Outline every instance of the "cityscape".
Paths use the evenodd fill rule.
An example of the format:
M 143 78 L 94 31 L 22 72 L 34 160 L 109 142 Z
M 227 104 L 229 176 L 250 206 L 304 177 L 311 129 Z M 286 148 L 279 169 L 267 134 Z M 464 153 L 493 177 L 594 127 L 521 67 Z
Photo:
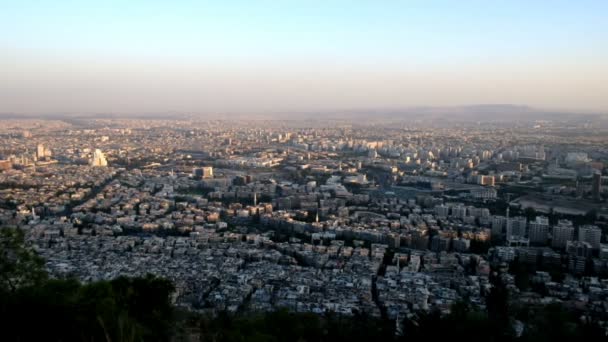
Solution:
M 556 303 L 571 306 L 605 325 L 608 306 L 608 245 L 606 241 L 608 206 L 605 188 L 608 121 L 594 117 L 557 120 L 436 123 L 410 120 L 367 123 L 315 120 L 258 121 L 105 119 L 5 120 L 2 129 L 1 224 L 24 229 L 27 243 L 46 261 L 46 268 L 54 278 L 74 277 L 84 282 L 151 274 L 171 280 L 175 285 L 172 301 L 179 307 L 199 313 L 272 311 L 282 308 L 293 312 L 322 314 L 329 311 L 349 316 L 359 312 L 396 321 L 433 309 L 445 314 L 462 299 L 483 310 L 492 287 L 491 272 L 498 272 L 513 301 L 532 305 Z
M 237 1 L 26 1 L 0 3 L 0 180 L 0 341 L 179 342 L 248 342 L 465 341 L 469 342 L 608 341 L 608 2 L 599 0 L 563 1 L 412 0 L 408 1 Z

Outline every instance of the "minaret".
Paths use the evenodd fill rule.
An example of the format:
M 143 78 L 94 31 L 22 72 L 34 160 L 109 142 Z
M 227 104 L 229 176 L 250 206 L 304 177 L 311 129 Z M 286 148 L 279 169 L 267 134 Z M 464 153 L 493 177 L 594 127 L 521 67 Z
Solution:
M 37 220 L 38 218 L 35 211 L 35 209 L 32 205 L 31 211 L 32 217 L 33 220 Z
M 510 205 L 510 194 L 507 194 L 507 203 L 506 216 L 505 229 L 507 242 L 510 247 L 509 241 L 510 237 L 510 235 L 509 237 L 510 229 Z
M 319 221 L 319 215 L 318 210 L 316 213 L 315 222 L 318 223 Z
M 254 192 L 253 203 L 254 206 L 257 206 L 257 192 Z
M 507 197 L 507 203 L 506 216 L 507 224 L 508 224 L 510 209 L 510 195 L 508 192 Z

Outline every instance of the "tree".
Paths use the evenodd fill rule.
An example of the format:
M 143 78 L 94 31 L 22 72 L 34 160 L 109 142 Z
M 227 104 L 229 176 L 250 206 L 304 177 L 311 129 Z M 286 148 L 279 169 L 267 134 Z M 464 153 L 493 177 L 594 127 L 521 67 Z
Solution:
M 21 287 L 34 286 L 42 282 L 47 279 L 47 274 L 44 268 L 44 260 L 39 257 L 29 248 L 25 247 L 24 242 L 24 233 L 21 229 L 13 228 L 0 228 L 0 290 L 5 291 L 14 292 Z
M 584 215 L 585 223 L 590 224 L 594 224 L 598 217 L 598 213 L 597 209 L 594 208 L 589 211 Z
M 504 322 L 505 324 L 508 322 L 509 308 L 509 293 L 499 274 L 492 273 L 489 280 L 492 285 L 490 292 L 486 298 L 487 309 L 490 320 L 497 322 Z
M 537 213 L 534 208 L 530 207 L 529 207 L 524 210 L 524 214 L 528 220 L 530 220 L 534 219 L 537 215 Z
M 15 341 L 169 341 L 173 335 L 175 323 L 171 298 L 174 288 L 170 281 L 152 276 L 137 278 L 120 277 L 110 281 L 100 281 L 84 285 L 75 279 L 49 279 L 44 269 L 44 261 L 24 245 L 24 232 L 18 229 L 0 228 L 0 320 L 2 327 L 0 335 L 2 340 Z

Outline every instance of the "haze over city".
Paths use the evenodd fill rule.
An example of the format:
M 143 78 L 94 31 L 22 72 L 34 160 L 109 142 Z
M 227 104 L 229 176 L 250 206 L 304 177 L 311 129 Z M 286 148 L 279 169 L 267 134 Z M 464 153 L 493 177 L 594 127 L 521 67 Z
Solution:
M 0 341 L 300 342 L 533 341 L 608 341 L 608 1 L 346 1 L 342 0 L 280 1 L 24 1 L 0 1 Z
M 69 1 L 12 1 L 0 5 L 0 96 L 0 112 L 17 114 L 74 113 L 113 113 L 118 114 L 179 112 L 184 113 L 265 113 L 408 108 L 420 106 L 455 106 L 481 104 L 503 104 L 526 105 L 542 109 L 605 112 L 608 108 L 608 46 L 604 41 L 608 33 L 608 4 L 604 1 L 463 1 L 453 4 L 442 1 L 379 2 L 375 1 L 245 1 L 223 2 L 201 1 L 113 1 L 76 3 Z

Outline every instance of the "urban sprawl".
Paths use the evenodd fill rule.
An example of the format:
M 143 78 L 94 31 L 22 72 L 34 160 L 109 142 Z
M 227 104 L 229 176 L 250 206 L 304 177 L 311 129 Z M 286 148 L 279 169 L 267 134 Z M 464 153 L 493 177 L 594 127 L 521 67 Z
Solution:
M 207 121 L 191 119 L 74 119 L 3 120 L 0 129 L 0 225 L 25 229 L 28 243 L 46 260 L 46 267 L 53 277 L 75 277 L 85 282 L 128 276 L 152 274 L 170 279 L 175 285 L 174 304 L 197 312 L 241 312 L 286 309 L 297 312 L 353 314 L 357 312 L 397 319 L 436 309 L 447 314 L 452 304 L 463 299 L 482 309 L 496 273 L 507 287 L 512 301 L 526 304 L 563 303 L 604 322 L 608 321 L 608 247 L 605 243 L 608 213 L 604 183 L 608 158 L 608 128 L 589 120 L 553 120 L 522 122 L 464 122 L 309 120 L 261 120 Z

